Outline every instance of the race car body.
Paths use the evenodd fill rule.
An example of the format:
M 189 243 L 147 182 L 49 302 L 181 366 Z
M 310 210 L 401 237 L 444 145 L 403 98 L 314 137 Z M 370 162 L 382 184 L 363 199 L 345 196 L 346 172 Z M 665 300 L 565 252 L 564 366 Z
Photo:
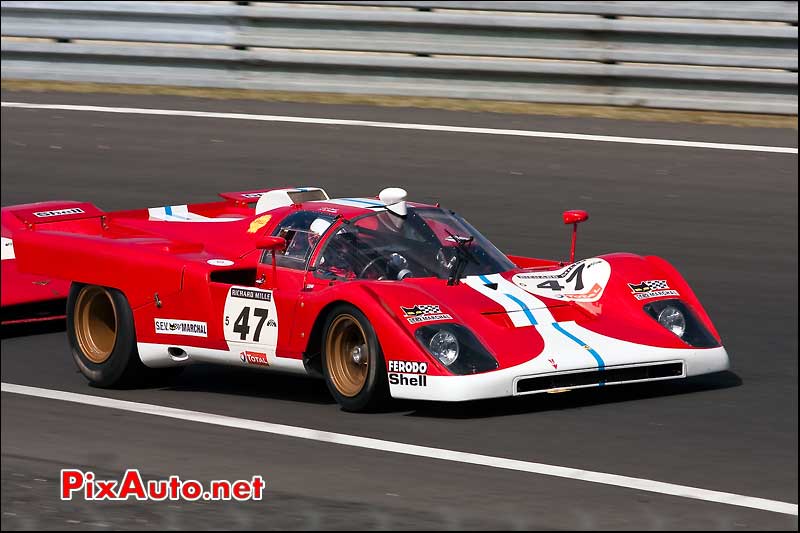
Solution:
M 330 199 L 323 189 L 310 187 L 223 193 L 221 202 L 106 213 L 90 204 L 57 202 L 3 208 L 3 237 L 14 253 L 3 257 L 3 306 L 23 304 L 43 299 L 34 282 L 46 279 L 66 302 L 67 331 L 77 367 L 96 385 L 111 386 L 199 361 L 323 376 L 336 400 L 347 410 L 367 410 L 386 397 L 457 401 L 567 390 L 576 388 L 687 377 L 728 369 L 728 356 L 711 321 L 685 280 L 664 259 L 617 253 L 567 262 L 504 255 L 456 213 L 439 207 L 406 202 L 403 189 L 386 189 L 376 198 Z M 564 220 L 575 225 L 587 216 L 569 211 Z

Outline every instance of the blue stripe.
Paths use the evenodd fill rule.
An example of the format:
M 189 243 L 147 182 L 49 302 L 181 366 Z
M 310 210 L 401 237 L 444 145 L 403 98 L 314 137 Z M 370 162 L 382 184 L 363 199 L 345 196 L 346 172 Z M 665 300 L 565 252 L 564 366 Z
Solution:
M 344 198 L 341 200 L 351 201 L 351 202 L 367 204 L 368 205 L 378 207 L 385 207 L 384 203 L 365 200 L 361 199 L 348 198 Z
M 598 365 L 598 370 L 604 370 L 605 364 L 603 360 L 597 352 L 577 337 L 572 334 L 561 327 L 558 323 L 554 322 L 553 324 L 554 328 L 569 338 L 589 351 L 589 352 L 595 359 Z M 600 386 L 604 385 L 604 381 L 599 383 Z
M 522 309 L 524 313 L 532 325 L 536 325 L 537 323 L 533 315 L 530 310 L 525 304 L 524 302 L 514 296 L 507 293 L 504 295 L 519 305 Z
M 479 277 L 484 284 L 495 284 L 485 275 L 479 275 Z

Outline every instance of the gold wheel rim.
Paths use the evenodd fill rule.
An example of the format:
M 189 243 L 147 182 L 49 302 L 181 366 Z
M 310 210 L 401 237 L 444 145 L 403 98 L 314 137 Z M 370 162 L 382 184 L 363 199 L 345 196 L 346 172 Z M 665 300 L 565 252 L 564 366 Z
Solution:
M 104 363 L 110 356 L 114 348 L 117 336 L 117 328 L 118 322 L 116 309 L 110 294 L 107 289 L 95 286 L 82 288 L 76 300 L 74 328 L 79 347 L 85 356 L 92 362 L 96 364 Z
M 344 397 L 355 397 L 363 388 L 367 379 L 369 368 L 369 350 L 364 329 L 354 316 L 347 314 L 337 316 L 330 326 L 326 340 L 326 362 L 330 376 L 336 388 Z

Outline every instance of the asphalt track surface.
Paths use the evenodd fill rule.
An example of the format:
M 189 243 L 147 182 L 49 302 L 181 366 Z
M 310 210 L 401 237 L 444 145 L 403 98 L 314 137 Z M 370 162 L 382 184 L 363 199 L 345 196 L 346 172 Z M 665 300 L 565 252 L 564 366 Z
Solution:
M 283 185 L 321 185 L 335 196 L 374 195 L 385 186 L 403 186 L 415 200 L 437 201 L 460 212 L 507 253 L 562 258 L 568 250 L 569 230 L 559 222 L 562 209 L 587 208 L 592 217 L 579 231 L 578 256 L 623 251 L 660 255 L 672 261 L 690 282 L 719 329 L 732 360 L 732 371 L 683 381 L 451 405 L 403 401 L 387 412 L 367 415 L 340 412 L 321 381 L 208 366 L 191 367 L 170 387 L 107 392 L 89 387 L 73 366 L 62 325 L 3 333 L 2 382 L 109 397 L 329 431 L 637 477 L 794 503 L 798 502 L 797 375 L 797 155 L 317 125 L 2 108 L 2 206 L 53 199 L 88 200 L 107 210 L 212 200 L 216 192 Z M 109 528 L 404 529 L 798 529 L 797 516 L 533 474 L 420 458 L 2 393 L 2 528 L 105 529 Z M 346 106 L 208 100 L 168 97 L 3 92 L 2 101 L 185 109 L 508 128 L 797 147 L 797 131 Z M 168 502 L 163 504 L 62 502 L 58 498 L 58 470 L 69 466 L 94 471 L 98 478 L 117 479 L 126 468 L 138 468 L 150 478 L 239 479 L 261 473 L 268 482 L 265 501 L 244 503 Z

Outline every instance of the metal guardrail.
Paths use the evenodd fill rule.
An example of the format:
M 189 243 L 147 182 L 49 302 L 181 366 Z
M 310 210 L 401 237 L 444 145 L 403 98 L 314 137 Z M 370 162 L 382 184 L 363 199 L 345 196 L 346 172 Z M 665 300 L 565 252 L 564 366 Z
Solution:
M 474 2 L 386 1 L 317 2 L 0 2 L 2 18 L 2 78 L 81 81 L 445 97 L 797 114 L 797 2 Z
M 383 1 L 361 0 L 346 1 L 336 0 L 286 0 L 282 3 L 295 4 L 317 4 L 409 8 L 420 10 L 463 10 L 602 15 L 606 17 L 630 16 L 635 17 L 654 17 L 764 21 L 774 21 L 797 23 L 798 11 L 796 2 L 764 1 L 706 1 L 702 2 L 678 1 L 667 2 L 646 0 L 642 1 L 529 1 L 525 0 L 511 1 L 494 0 L 484 1 L 460 1 L 456 0 L 434 1 Z M 248 2 L 252 4 L 262 4 L 268 2 Z

